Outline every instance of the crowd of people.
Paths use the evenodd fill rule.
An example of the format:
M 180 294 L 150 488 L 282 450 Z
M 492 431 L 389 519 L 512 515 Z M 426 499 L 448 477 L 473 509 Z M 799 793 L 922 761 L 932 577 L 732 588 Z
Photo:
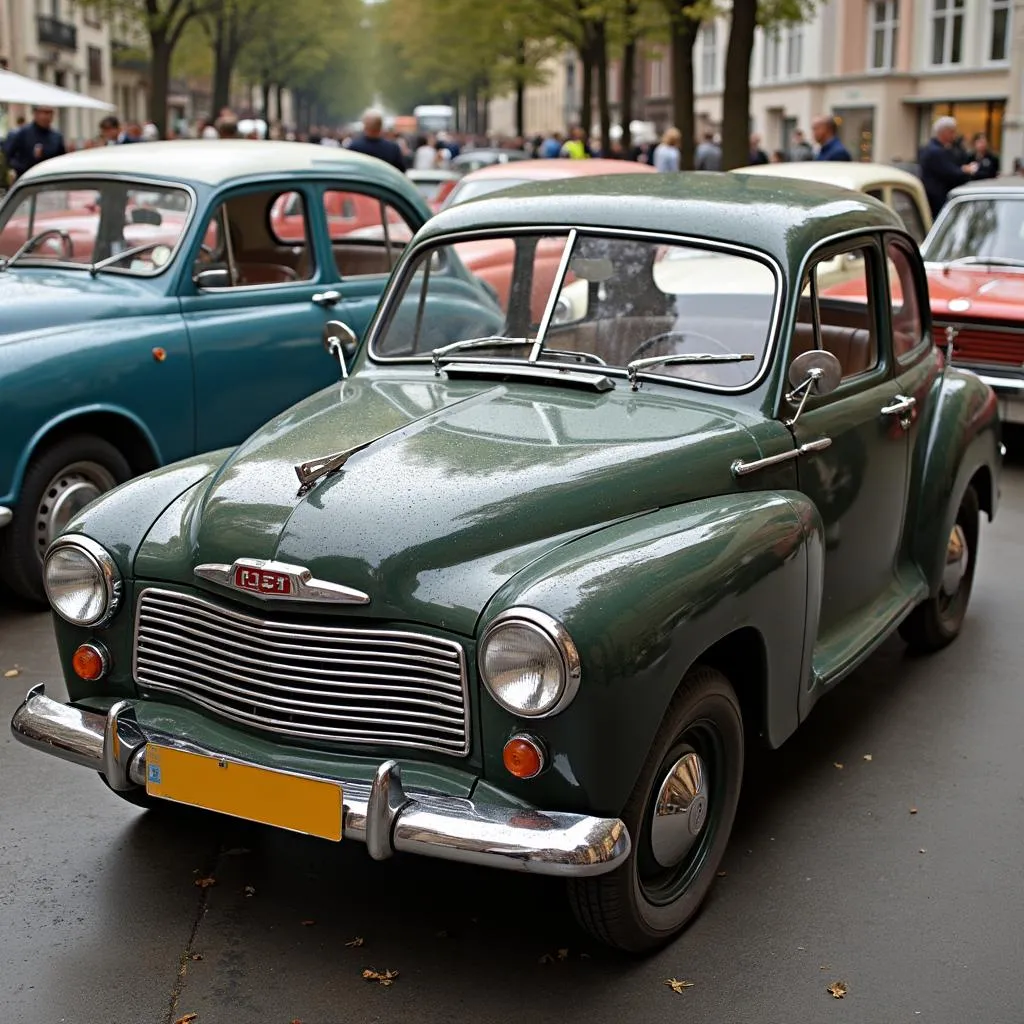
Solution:
M 387 129 L 381 112 L 365 111 L 358 133 L 316 127 L 302 134 L 255 119 L 242 119 L 225 107 L 216 118 L 195 125 L 194 137 L 208 140 L 269 137 L 345 148 L 381 159 L 401 171 L 448 167 L 463 149 L 475 149 L 479 142 L 474 137 L 445 132 L 411 138 Z M 990 150 L 985 133 L 976 133 L 968 146 L 958 133 L 956 120 L 943 116 L 934 123 L 932 137 L 918 155 L 918 169 L 934 214 L 938 213 L 951 189 L 968 181 L 996 177 L 1000 172 L 1000 158 Z M 585 159 L 599 157 L 631 160 L 652 165 L 657 171 L 671 173 L 682 170 L 683 136 L 677 127 L 667 129 L 657 144 L 641 140 L 626 147 L 614 139 L 606 152 L 587 137 L 578 125 L 565 134 L 555 132 L 500 141 L 499 146 L 520 151 L 535 159 Z M 41 161 L 63 154 L 68 148 L 61 133 L 53 126 L 54 110 L 36 106 L 31 122 L 21 118 L 0 145 L 0 188 Z M 839 137 L 837 119 L 823 115 L 811 120 L 812 143 L 801 129 L 793 130 L 788 150 L 764 151 L 760 134 L 750 135 L 748 164 L 812 161 L 852 161 L 851 155 Z M 85 142 L 85 147 L 142 143 L 162 138 L 155 124 L 130 121 L 123 124 L 113 115 L 100 121 L 98 136 Z M 723 168 L 720 136 L 707 130 L 696 143 L 693 163 L 696 170 L 719 171 Z M 1024 174 L 1020 159 L 1014 163 L 1014 174 Z M 182 137 L 171 130 L 163 138 Z

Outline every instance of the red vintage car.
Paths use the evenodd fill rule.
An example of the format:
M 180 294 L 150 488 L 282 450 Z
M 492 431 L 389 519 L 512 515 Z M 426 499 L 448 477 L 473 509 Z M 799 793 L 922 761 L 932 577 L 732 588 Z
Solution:
M 1003 422 L 1024 424 L 1024 179 L 1013 177 L 968 184 L 953 191 L 922 246 L 926 264 L 935 339 L 955 364 L 972 369 L 997 393 Z

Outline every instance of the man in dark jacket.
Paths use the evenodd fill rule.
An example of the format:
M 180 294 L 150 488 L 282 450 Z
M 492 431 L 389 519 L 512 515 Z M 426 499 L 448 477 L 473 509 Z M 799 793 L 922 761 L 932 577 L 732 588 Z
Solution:
M 979 132 L 973 136 L 973 151 L 969 158 L 979 166 L 974 176 L 974 180 L 984 180 L 998 177 L 1000 173 L 1000 161 L 999 156 L 990 150 L 986 133 Z
M 820 149 L 815 159 L 819 161 L 839 161 L 850 162 L 852 157 L 837 135 L 838 124 L 834 117 L 826 116 L 818 116 L 812 120 L 812 134 Z
M 33 122 L 19 129 L 5 147 L 8 162 L 15 175 L 19 176 L 32 167 L 45 160 L 66 153 L 63 135 L 52 127 L 54 112 L 52 108 L 35 107 Z
M 352 139 L 348 147 L 350 151 L 372 156 L 382 160 L 404 173 L 406 169 L 403 154 L 398 144 L 383 137 L 383 117 L 378 111 L 370 110 L 363 115 L 363 133 Z
M 950 190 L 972 179 L 978 168 L 978 163 L 960 164 L 952 147 L 956 138 L 957 128 L 955 119 L 947 116 L 938 118 L 933 127 L 933 136 L 920 152 L 919 163 L 922 180 L 933 216 L 937 216 L 945 202 Z

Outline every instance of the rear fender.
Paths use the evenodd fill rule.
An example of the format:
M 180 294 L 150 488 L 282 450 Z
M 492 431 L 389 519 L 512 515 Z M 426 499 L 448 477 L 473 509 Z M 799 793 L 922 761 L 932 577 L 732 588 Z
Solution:
M 814 508 L 796 492 L 754 492 L 727 495 L 655 511 L 615 525 L 551 552 L 512 579 L 495 596 L 483 616 L 481 628 L 507 607 L 530 606 L 554 616 L 566 626 L 581 657 L 581 685 L 573 704 L 552 719 L 524 720 L 502 710 L 482 687 L 480 694 L 485 777 L 530 801 L 596 813 L 620 814 L 637 778 L 668 705 L 688 669 L 715 644 L 741 628 L 758 632 L 765 656 L 750 670 L 755 679 L 734 681 L 738 687 L 753 683 L 762 727 L 771 745 L 779 745 L 798 725 L 798 690 L 808 671 L 820 600 L 821 523 Z M 507 737 L 523 727 L 540 736 L 551 752 L 553 768 L 532 782 L 514 782 L 503 768 L 501 751 Z

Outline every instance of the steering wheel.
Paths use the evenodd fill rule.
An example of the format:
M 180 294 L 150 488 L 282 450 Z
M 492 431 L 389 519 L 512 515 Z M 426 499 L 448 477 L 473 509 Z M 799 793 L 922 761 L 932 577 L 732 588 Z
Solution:
M 30 252 L 38 248 L 39 244 L 48 237 L 55 235 L 61 239 L 64 258 L 71 259 L 74 254 L 73 242 L 68 231 L 62 229 L 50 228 L 44 230 L 32 237 L 30 246 L 28 250 Z
M 635 348 L 626 361 L 627 363 L 639 358 L 647 351 L 660 342 L 676 338 L 683 342 L 690 338 L 702 339 L 726 354 L 733 354 L 732 350 L 719 340 L 701 332 L 695 331 L 683 331 L 672 330 L 662 332 L 643 341 Z

